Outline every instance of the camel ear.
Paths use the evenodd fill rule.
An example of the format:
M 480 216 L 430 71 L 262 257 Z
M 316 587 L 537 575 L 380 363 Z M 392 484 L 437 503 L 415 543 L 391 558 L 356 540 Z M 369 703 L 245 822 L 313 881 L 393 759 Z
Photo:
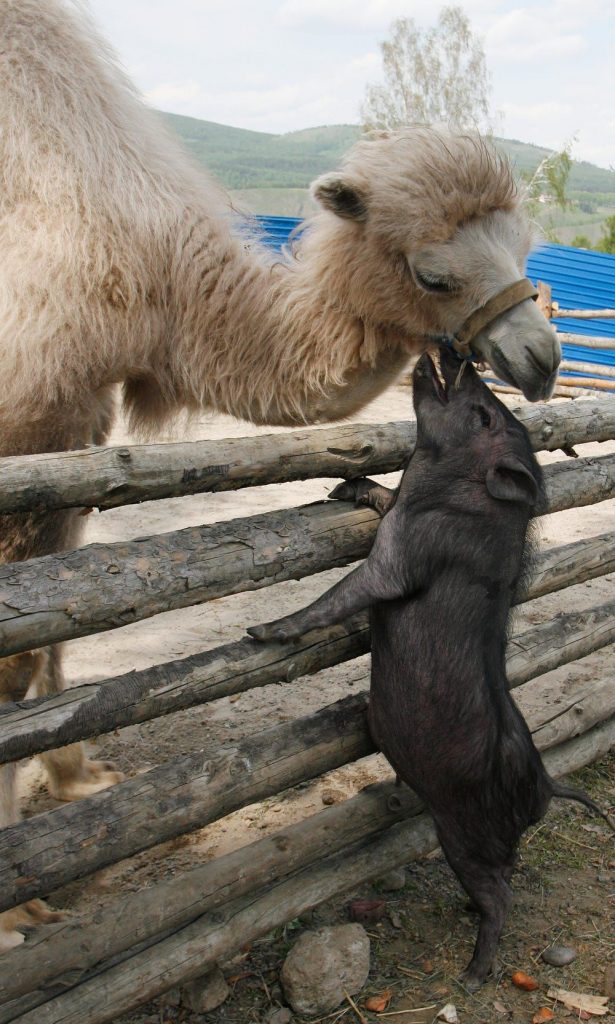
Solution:
M 511 456 L 499 460 L 495 467 L 489 469 L 486 479 L 487 489 L 491 496 L 499 500 L 506 500 L 525 504 L 531 507 L 535 506 L 539 497 L 539 489 L 535 479 L 521 461 Z
M 312 196 L 324 207 L 340 217 L 361 222 L 367 220 L 367 205 L 364 197 L 354 184 L 336 174 L 326 174 L 317 179 L 312 186 Z

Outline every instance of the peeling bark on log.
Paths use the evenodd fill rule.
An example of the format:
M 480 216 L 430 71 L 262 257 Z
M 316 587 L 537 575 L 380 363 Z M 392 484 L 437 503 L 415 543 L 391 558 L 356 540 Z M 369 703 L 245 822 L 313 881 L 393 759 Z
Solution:
M 234 520 L 228 523 L 186 529 L 129 542 L 90 545 L 77 550 L 0 566 L 0 657 L 52 643 L 111 629 L 166 611 L 308 575 L 360 559 L 369 552 L 380 519 L 374 511 L 338 502 L 324 502 L 293 509 Z M 579 459 L 546 467 L 545 476 L 549 511 L 605 500 L 615 494 L 615 453 L 601 458 Z
M 509 679 L 518 685 L 559 666 L 576 660 L 615 641 L 615 599 L 602 605 L 582 612 L 565 614 L 561 612 L 553 619 L 510 638 L 507 650 L 507 672 Z
M 272 683 L 286 682 L 369 652 L 370 642 L 367 614 L 356 616 L 338 625 L 315 631 L 293 644 L 259 644 L 247 638 L 180 660 L 73 688 L 51 697 L 0 706 L 0 763 L 19 759 L 79 740 Z M 536 664 L 542 673 L 561 663 L 562 647 L 566 646 L 565 661 L 572 660 L 615 640 L 615 602 L 541 626 L 509 641 L 509 673 L 521 682 L 536 675 Z M 541 577 L 546 572 L 550 592 L 574 582 L 579 564 L 587 571 L 587 548 L 594 548 L 593 566 L 601 573 L 615 567 L 615 533 L 604 547 L 604 559 L 595 556 L 595 542 L 578 542 L 548 551 L 537 558 L 535 567 L 541 595 L 546 592 Z M 551 573 L 554 563 L 561 560 L 567 570 L 563 576 Z M 525 599 L 530 600 L 536 595 L 531 584 Z
M 239 742 L 236 747 L 184 756 L 88 798 L 56 808 L 0 831 L 0 911 L 52 890 L 126 856 L 205 825 L 245 805 L 276 793 L 375 751 L 366 723 L 367 694 L 358 694 L 338 702 L 312 715 L 270 729 Z
M 363 693 L 341 701 L 313 715 L 272 729 L 242 741 L 235 750 L 216 752 L 207 761 L 203 753 L 182 757 L 80 802 L 53 810 L 0 832 L 0 910 L 37 895 L 44 895 L 73 879 L 149 847 L 202 826 L 242 806 L 374 751 L 365 716 L 368 694 Z M 517 653 L 518 666 L 508 674 L 511 689 L 573 657 L 598 647 L 612 636 L 603 629 L 588 629 L 591 612 L 561 620 L 559 632 L 544 626 L 516 638 L 518 651 L 533 650 L 531 661 Z M 580 634 L 575 643 L 565 644 L 565 638 L 574 624 Z M 536 633 L 549 636 L 545 651 L 535 637 Z M 571 722 L 580 729 L 584 719 L 572 715 Z M 600 608 L 593 615 L 602 622 L 606 614 Z M 602 718 L 608 712 L 604 704 Z
M 36 931 L 21 948 L 0 958 L 0 987 L 6 1001 L 43 987 L 46 997 L 78 981 L 84 972 L 129 950 L 132 957 L 141 945 L 154 943 L 216 906 L 272 882 L 277 877 L 360 840 L 402 818 L 417 814 L 423 808 L 415 793 L 387 782 L 367 787 L 359 795 L 259 841 L 141 892 L 125 894 L 97 912 L 95 921 L 68 921 Z M 538 684 L 520 687 L 515 697 L 541 751 L 590 730 L 594 725 L 615 715 L 615 695 L 609 678 L 589 683 L 578 680 L 563 691 L 557 683 L 545 684 L 537 701 L 534 694 Z M 403 804 L 397 815 L 388 810 L 386 800 L 393 791 Z M 581 716 L 576 713 L 585 704 L 587 713 Z M 0 1024 L 6 1020 L 0 1008 Z
M 33 508 L 94 507 L 105 509 L 148 500 L 319 477 L 335 478 L 389 472 L 402 468 L 416 439 L 415 422 L 395 422 L 378 425 L 354 424 L 245 438 L 165 444 L 94 448 L 86 450 L 0 459 L 0 514 L 29 510 Z M 521 406 L 515 413 L 529 430 L 535 448 L 552 450 L 562 445 L 607 440 L 615 437 L 615 399 L 592 400 L 578 409 L 551 405 Z
M 18 1024 L 84 1024 L 105 1024 L 120 1013 L 129 1011 L 180 983 L 198 976 L 220 961 L 227 959 L 246 944 L 266 934 L 275 927 L 338 894 L 344 892 L 430 851 L 437 846 L 435 831 L 427 815 L 423 815 L 395 824 L 379 835 L 371 836 L 331 857 L 274 880 L 263 890 L 231 901 L 213 912 L 207 912 L 160 942 L 78 984 L 69 991 L 53 997 L 39 993 L 4 1007 L 3 1021 Z M 544 757 L 548 771 L 557 776 L 574 771 L 607 752 L 615 741 L 615 718 L 552 751 Z M 28 999 L 41 997 L 47 1001 L 29 1010 Z

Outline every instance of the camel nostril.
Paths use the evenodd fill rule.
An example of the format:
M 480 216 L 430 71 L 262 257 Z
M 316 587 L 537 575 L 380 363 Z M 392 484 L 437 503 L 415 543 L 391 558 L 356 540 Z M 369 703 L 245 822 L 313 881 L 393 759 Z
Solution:
M 559 353 L 555 350 L 547 351 L 541 348 L 538 355 L 535 350 L 526 345 L 525 348 L 528 360 L 534 368 L 541 374 L 548 378 L 556 369 L 560 361 Z

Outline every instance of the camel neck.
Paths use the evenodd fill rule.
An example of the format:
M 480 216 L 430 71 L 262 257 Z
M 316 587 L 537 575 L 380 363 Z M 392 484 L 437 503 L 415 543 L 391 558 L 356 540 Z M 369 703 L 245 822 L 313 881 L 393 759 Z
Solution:
M 259 245 L 253 246 L 211 221 L 193 229 L 180 267 L 175 271 L 183 293 L 173 349 L 173 369 L 183 405 L 207 405 L 255 422 L 277 424 L 300 424 L 347 417 L 394 379 L 406 358 L 398 337 L 366 325 L 361 317 L 344 311 L 331 300 L 330 275 L 333 269 L 312 257 L 274 261 Z

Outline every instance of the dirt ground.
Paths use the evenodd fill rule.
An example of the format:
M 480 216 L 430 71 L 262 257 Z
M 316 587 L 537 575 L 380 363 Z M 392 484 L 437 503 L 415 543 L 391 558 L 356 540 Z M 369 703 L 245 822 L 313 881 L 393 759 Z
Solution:
M 606 967 L 615 960 L 615 847 L 605 828 L 580 809 L 560 805 L 551 810 L 545 822 L 525 835 L 515 882 L 516 902 L 501 947 L 502 974 L 470 998 L 454 979 L 470 955 L 476 924 L 465 910 L 459 886 L 439 854 L 410 865 L 404 890 L 383 894 L 387 906 L 383 920 L 370 927 L 372 958 L 369 982 L 355 1001 L 360 1009 L 368 996 L 392 990 L 386 1017 L 362 1010 L 364 1021 L 431 1023 L 443 1003 L 455 1002 L 461 1023 L 529 1022 L 538 1007 L 551 1005 L 545 994 L 549 985 L 601 995 Z M 270 686 L 127 729 L 89 744 L 95 756 L 113 760 L 128 776 L 202 747 L 216 749 L 283 721 L 303 715 L 368 686 L 368 658 L 362 658 L 289 684 Z M 243 637 L 247 625 L 285 614 L 311 601 L 348 570 L 341 569 L 161 615 L 124 628 L 67 644 L 66 672 L 71 686 L 178 658 Z M 255 840 L 322 808 L 324 789 L 340 801 L 389 771 L 380 757 L 370 757 L 259 805 L 247 807 L 184 840 L 141 854 L 55 894 L 51 902 L 84 916 L 120 893 L 135 890 Z M 304 928 L 347 920 L 347 904 L 354 895 L 379 895 L 376 882 L 289 923 L 223 968 L 233 991 L 224 1006 L 203 1018 L 164 999 L 117 1019 L 116 1024 L 194 1024 L 205 1019 L 215 1024 L 256 1024 L 283 1001 L 277 978 L 285 954 Z M 316 480 L 147 503 L 88 516 L 86 542 L 119 540 L 288 507 L 324 498 L 334 481 Z M 600 604 L 613 595 L 612 575 L 527 604 L 515 613 L 515 631 L 565 612 Z M 541 523 L 542 546 L 558 545 L 613 528 L 615 501 L 546 516 Z M 210 416 L 177 428 L 167 439 L 224 437 L 276 432 L 254 428 L 225 416 Z M 358 423 L 406 419 L 412 414 L 410 389 L 397 385 L 357 416 Z M 600 803 L 615 804 L 615 760 L 614 756 L 583 771 L 578 780 Z M 600 679 L 614 668 L 613 646 L 551 673 L 563 679 Z M 21 771 L 27 814 L 54 806 L 42 787 L 43 773 L 34 761 Z M 539 960 L 540 951 L 554 940 L 574 946 L 578 958 L 567 968 L 548 967 Z M 535 976 L 541 987 L 531 994 L 512 987 L 509 977 L 516 968 Z M 615 442 L 578 446 L 581 456 L 615 451 Z M 329 1020 L 356 1023 L 360 1015 L 348 1004 Z M 554 1020 L 572 1019 L 570 1012 L 558 1007 Z M 120 423 L 111 443 L 127 440 Z M 545 462 L 566 457 L 558 453 L 540 457 Z M 615 997 L 610 1018 L 615 1020 Z

